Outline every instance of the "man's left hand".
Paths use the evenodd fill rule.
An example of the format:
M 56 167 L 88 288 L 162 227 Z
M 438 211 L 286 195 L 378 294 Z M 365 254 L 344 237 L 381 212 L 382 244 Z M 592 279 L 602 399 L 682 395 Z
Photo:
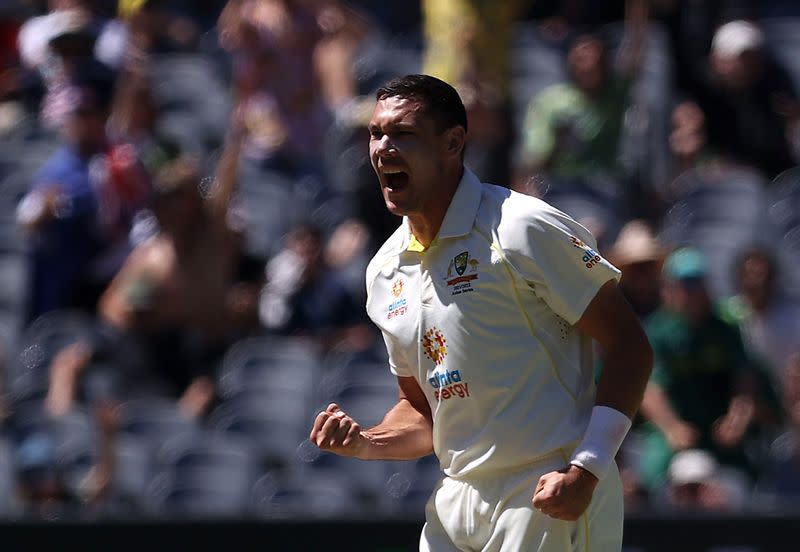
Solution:
M 545 474 L 539 478 L 532 500 L 534 507 L 550 517 L 568 521 L 575 521 L 584 513 L 591 501 L 598 479 L 588 471 L 575 465 L 571 465 L 566 468 Z

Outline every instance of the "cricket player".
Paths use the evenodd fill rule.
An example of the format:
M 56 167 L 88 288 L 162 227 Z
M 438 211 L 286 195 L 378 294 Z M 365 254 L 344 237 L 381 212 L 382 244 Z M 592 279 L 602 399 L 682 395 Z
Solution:
M 382 332 L 399 386 L 399 400 L 376 427 L 364 429 L 336 403 L 317 415 L 309 438 L 322 450 L 363 459 L 415 459 L 435 452 L 444 474 L 428 501 L 420 551 L 619 551 L 622 543 L 623 501 L 619 475 L 614 459 L 641 401 L 651 368 L 653 353 L 635 314 L 616 287 L 620 272 L 600 255 L 588 230 L 541 200 L 481 182 L 462 164 L 468 123 L 458 92 L 443 81 L 424 75 L 407 75 L 380 87 L 369 127 L 371 160 L 388 210 L 404 218 L 401 225 L 376 254 L 367 269 L 367 313 Z M 602 351 L 603 373 L 595 386 L 592 339 Z

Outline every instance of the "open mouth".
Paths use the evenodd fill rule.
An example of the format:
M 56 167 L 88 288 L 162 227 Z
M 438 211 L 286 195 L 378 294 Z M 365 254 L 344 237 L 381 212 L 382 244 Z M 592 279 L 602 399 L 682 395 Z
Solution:
M 402 191 L 408 184 L 409 178 L 408 173 L 400 169 L 390 168 L 384 168 L 383 171 L 386 187 L 389 192 L 395 192 Z

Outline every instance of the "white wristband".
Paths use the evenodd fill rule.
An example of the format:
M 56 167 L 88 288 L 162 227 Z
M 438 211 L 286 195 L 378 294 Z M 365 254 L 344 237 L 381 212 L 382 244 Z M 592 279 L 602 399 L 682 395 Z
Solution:
M 604 477 L 617 453 L 632 424 L 631 420 L 627 416 L 615 409 L 604 406 L 595 406 L 592 411 L 591 417 L 583 438 L 573 454 L 570 463 L 585 469 L 600 479 Z

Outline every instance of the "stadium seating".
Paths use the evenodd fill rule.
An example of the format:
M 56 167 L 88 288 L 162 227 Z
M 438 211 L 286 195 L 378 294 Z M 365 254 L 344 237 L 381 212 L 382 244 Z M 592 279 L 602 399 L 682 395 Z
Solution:
M 226 85 L 218 73 L 215 64 L 204 56 L 192 53 L 170 53 L 154 56 L 151 77 L 159 109 L 163 115 L 159 124 L 161 133 L 165 136 L 174 139 L 176 143 L 187 151 L 204 156 L 218 148 L 222 144 L 229 122 L 230 106 L 230 96 Z
M 244 439 L 252 444 L 261 466 L 265 468 L 283 468 L 296 461 L 297 449 L 307 438 L 311 425 L 311 417 L 309 413 L 309 404 L 292 397 L 266 397 L 258 395 L 244 395 L 223 401 L 209 416 L 207 425 L 216 431 Z
M 325 356 L 318 392 L 318 402 L 322 404 L 343 392 L 349 387 L 357 386 L 366 391 L 372 387 L 377 387 L 381 393 L 388 388 L 396 394 L 397 390 L 397 380 L 389 371 L 388 360 L 384 350 L 382 354 L 373 349 L 359 352 L 341 351 L 331 351 Z
M 88 410 L 75 408 L 63 415 L 56 417 L 49 415 L 38 400 L 17 403 L 8 422 L 10 440 L 18 451 L 33 447 L 38 451 L 35 456 L 28 457 L 28 453 L 17 459 L 27 465 L 34 461 L 36 469 L 47 470 L 58 474 L 68 490 L 76 496 L 80 496 L 82 483 L 88 472 L 98 459 L 99 435 L 94 418 Z
M 94 325 L 91 318 L 84 314 L 76 311 L 62 310 L 64 311 L 53 311 L 42 316 L 25 328 L 17 343 L 9 351 L 7 382 L 7 389 L 11 399 L 17 401 L 45 397 L 49 383 L 49 364 L 53 357 L 64 347 L 79 340 L 91 340 Z
M 265 261 L 278 252 L 283 237 L 303 213 L 298 211 L 298 207 L 295 203 L 294 182 L 290 177 L 277 171 L 269 171 L 256 167 L 253 163 L 243 162 L 240 169 L 237 200 L 242 206 L 242 214 L 245 226 L 245 248 L 248 253 Z
M 788 72 L 794 83 L 796 89 L 800 91 L 800 18 L 785 17 L 763 18 L 758 22 L 764 31 L 768 50 L 773 54 L 778 61 Z
M 204 432 L 188 436 L 179 436 L 164 443 L 156 453 L 154 474 L 147 487 L 144 509 L 149 515 L 164 519 L 239 519 L 247 517 L 250 506 L 251 489 L 255 479 L 256 469 L 255 459 L 248 445 L 240 440 L 214 432 Z
M 778 260 L 783 278 L 783 285 L 788 293 L 794 297 L 800 299 L 800 264 L 798 260 L 800 256 L 800 167 L 795 167 L 784 172 L 776 177 L 770 185 L 768 192 L 768 224 L 766 228 L 770 235 L 772 250 L 777 253 Z
M 122 436 L 128 436 L 144 440 L 154 449 L 160 446 L 168 440 L 180 436 L 193 434 L 199 430 L 199 425 L 196 420 L 187 417 L 180 409 L 176 400 L 165 397 L 151 397 L 125 401 L 118 406 L 118 433 Z
M 386 461 L 369 461 L 340 456 L 327 452 L 321 452 L 312 445 L 317 452 L 309 458 L 304 458 L 305 462 L 295 464 L 290 471 L 293 476 L 303 478 L 307 476 L 314 477 L 318 474 L 326 474 L 330 476 L 343 476 L 349 481 L 350 491 L 359 504 L 359 508 L 364 512 L 375 512 L 381 508 L 386 501 L 391 478 L 402 470 L 402 462 Z
M 5 437 L 0 437 L 0 520 L 5 519 L 13 519 L 19 515 L 19 504 L 16 496 L 15 469 L 15 454 L 14 443 Z
M 673 205 L 665 216 L 662 225 L 660 238 L 670 247 L 693 246 L 705 254 L 709 267 L 709 282 L 711 295 L 718 298 L 734 294 L 731 269 L 737 253 L 744 247 L 755 244 L 768 237 L 766 231 L 767 198 L 765 191 L 767 183 L 763 175 L 748 167 L 719 166 L 694 169 L 683 174 L 673 182 L 670 191 Z
M 144 504 L 146 489 L 152 474 L 155 452 L 153 444 L 146 439 L 130 435 L 120 435 L 115 438 L 114 445 L 114 458 L 115 466 L 111 489 L 113 495 L 121 500 L 125 500 L 140 507 Z
M 304 338 L 269 336 L 260 336 L 242 339 L 230 347 L 223 360 L 218 378 L 218 392 L 223 399 L 229 399 L 241 394 L 260 395 L 266 397 L 290 398 L 307 407 L 313 397 L 317 377 L 320 358 L 318 349 L 314 343 Z
M 255 517 L 261 519 L 355 519 L 363 517 L 364 513 L 353 489 L 352 482 L 346 474 L 334 473 L 305 473 L 301 476 L 282 477 L 272 473 L 267 473 L 258 480 L 254 486 L 252 496 L 252 512 Z

